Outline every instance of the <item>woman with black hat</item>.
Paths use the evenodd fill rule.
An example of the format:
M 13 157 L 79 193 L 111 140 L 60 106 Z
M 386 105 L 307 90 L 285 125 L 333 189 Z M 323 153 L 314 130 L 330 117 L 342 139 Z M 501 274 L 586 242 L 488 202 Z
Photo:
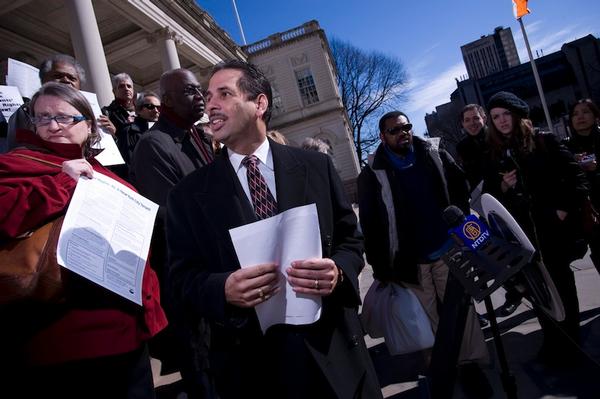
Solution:
M 564 322 L 557 323 L 538 312 L 544 335 L 544 342 L 540 354 L 543 360 L 550 362 L 564 362 L 580 352 L 567 342 L 579 345 L 579 307 L 574 275 L 570 268 L 570 262 L 585 254 L 585 243 L 577 240 L 575 232 L 579 224 L 581 207 L 588 195 L 588 185 L 584 174 L 570 152 L 553 135 L 536 131 L 528 118 L 529 108 L 526 102 L 510 92 L 498 92 L 489 99 L 488 107 L 491 123 L 488 130 L 489 154 L 484 163 L 484 190 L 498 199 L 511 213 L 523 228 L 534 245 L 540 250 L 543 261 L 554 282 L 563 302 L 566 315 Z

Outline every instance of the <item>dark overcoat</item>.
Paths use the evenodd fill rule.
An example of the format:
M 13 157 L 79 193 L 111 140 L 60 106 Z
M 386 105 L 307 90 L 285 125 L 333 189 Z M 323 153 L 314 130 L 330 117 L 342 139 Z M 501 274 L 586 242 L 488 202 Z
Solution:
M 221 398 L 261 397 L 274 398 L 360 398 L 379 398 L 381 393 L 365 344 L 357 313 L 359 302 L 358 275 L 363 266 L 361 234 L 357 231 L 356 217 L 344 195 L 342 185 L 329 157 L 323 154 L 280 145 L 270 141 L 274 165 L 278 212 L 313 203 L 317 206 L 322 244 L 323 257 L 329 257 L 343 270 L 344 280 L 330 296 L 324 297 L 321 318 L 315 324 L 301 326 L 281 325 L 273 326 L 263 336 L 254 310 L 236 307 L 226 303 L 224 287 L 227 277 L 240 267 L 228 230 L 257 220 L 225 151 L 211 164 L 191 174 L 172 190 L 167 204 L 167 237 L 169 253 L 169 283 L 179 305 L 191 317 L 203 317 L 209 320 L 211 328 L 210 364 Z M 258 236 L 256 245 L 262 245 Z

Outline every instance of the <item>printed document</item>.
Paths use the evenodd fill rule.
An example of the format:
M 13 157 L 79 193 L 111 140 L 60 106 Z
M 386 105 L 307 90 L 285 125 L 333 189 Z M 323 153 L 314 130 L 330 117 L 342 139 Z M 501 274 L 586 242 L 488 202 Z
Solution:
M 11 86 L 17 86 L 22 96 L 30 98 L 36 93 L 41 86 L 39 75 L 39 69 L 28 64 L 9 58 L 8 61 L 8 69 L 6 77 L 6 85 Z
M 281 323 L 297 325 L 313 323 L 319 319 L 321 312 L 321 297 L 316 295 L 296 294 L 287 281 L 287 275 L 285 270 L 289 267 L 292 261 L 313 258 L 322 258 L 322 252 L 317 210 L 315 203 L 291 209 L 272 217 L 232 229 L 229 232 L 242 268 L 267 263 L 277 263 L 283 276 L 280 282 L 282 289 L 274 296 L 255 307 L 263 333 L 272 325 Z
M 115 293 L 140 305 L 142 304 L 142 282 L 158 205 L 111 178 L 95 171 L 93 178 L 80 177 L 64 220 L 58 242 L 57 259 L 60 265 Z
M 6 86 L 0 85 L 0 112 L 6 121 L 8 121 L 11 115 L 23 104 L 23 100 L 20 93 L 18 88 L 14 86 Z
M 124 164 L 124 161 L 113 137 L 102 129 L 97 129 L 101 137 L 100 142 L 95 145 L 95 148 L 103 149 L 103 151 L 95 157 L 102 165 L 106 166 Z M 96 118 L 98 118 L 102 113 L 95 93 L 83 91 L 80 91 L 86 98 L 90 104 Z

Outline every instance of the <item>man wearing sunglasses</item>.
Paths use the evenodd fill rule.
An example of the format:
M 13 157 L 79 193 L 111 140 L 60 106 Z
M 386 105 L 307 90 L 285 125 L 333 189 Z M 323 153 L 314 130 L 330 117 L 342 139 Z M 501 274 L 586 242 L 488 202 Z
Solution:
M 117 145 L 128 168 L 131 162 L 135 148 L 139 140 L 146 131 L 153 126 L 159 117 L 160 111 L 160 100 L 157 94 L 151 91 L 139 93 L 135 103 L 135 109 L 136 115 L 132 123 L 125 125 L 122 129 L 117 132 Z M 127 168 L 127 181 L 129 178 L 129 173 Z
M 435 334 L 439 320 L 438 309 L 443 299 L 448 273 L 448 267 L 441 258 L 453 245 L 447 231 L 448 227 L 442 218 L 442 211 L 451 204 L 461 208 L 465 214 L 469 214 L 468 186 L 463 172 L 446 151 L 438 149 L 427 140 L 413 136 L 412 126 L 407 115 L 399 111 L 386 113 L 379 121 L 379 127 L 381 143 L 369 163 L 362 171 L 358 179 L 360 222 L 365 239 L 365 249 L 368 263 L 372 266 L 375 278 L 380 281 L 399 283 L 410 289 L 420 301 L 430 320 Z M 468 386 L 463 388 L 478 390 L 468 397 L 486 398 L 491 392 L 491 387 L 485 387 L 485 377 L 475 362 L 487 362 L 488 356 L 482 332 L 471 304 L 459 357 L 459 365 L 469 365 L 458 370 L 461 381 L 473 376 L 474 369 L 479 386 Z

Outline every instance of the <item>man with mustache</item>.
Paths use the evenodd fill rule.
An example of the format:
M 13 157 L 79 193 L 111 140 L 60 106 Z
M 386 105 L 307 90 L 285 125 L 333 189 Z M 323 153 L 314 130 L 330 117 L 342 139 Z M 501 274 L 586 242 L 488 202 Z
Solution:
M 187 310 L 189 319 L 205 317 L 211 326 L 210 360 L 220 399 L 252 397 L 271 398 L 381 398 L 381 392 L 365 344 L 357 313 L 359 302 L 358 275 L 362 267 L 362 238 L 357 229 L 355 216 L 343 193 L 341 182 L 329 157 L 324 154 L 281 145 L 267 138 L 267 129 L 272 107 L 272 92 L 268 79 L 254 66 L 237 59 L 216 66 L 211 74 L 206 100 L 213 138 L 226 145 L 213 163 L 185 178 L 170 194 L 167 209 L 167 237 L 169 252 L 169 284 L 178 306 Z M 315 203 L 319 218 L 323 258 L 299 259 L 287 264 L 240 265 L 229 234 L 229 229 L 257 221 L 292 208 Z M 315 323 L 304 325 L 279 324 L 272 326 L 263 334 L 254 308 L 285 288 L 287 283 L 299 295 L 319 295 L 322 300 L 321 317 Z M 287 271 L 287 281 L 280 278 L 281 270 Z M 256 245 L 266 245 L 257 235 Z

